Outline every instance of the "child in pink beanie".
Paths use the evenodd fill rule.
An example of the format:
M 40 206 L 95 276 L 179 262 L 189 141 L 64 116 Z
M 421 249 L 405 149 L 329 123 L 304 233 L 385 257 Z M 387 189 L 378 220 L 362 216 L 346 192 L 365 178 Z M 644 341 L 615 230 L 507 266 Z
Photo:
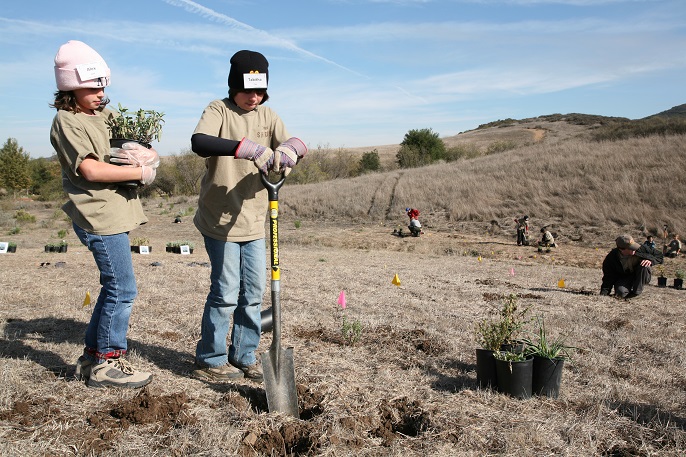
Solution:
M 68 201 L 62 208 L 72 220 L 74 231 L 81 241 L 92 253 L 100 273 L 101 289 L 86 331 L 84 353 L 77 361 L 76 378 L 86 380 L 89 387 L 118 387 L 139 388 L 151 382 L 152 374 L 135 370 L 124 357 L 127 351 L 127 332 L 133 303 L 137 290 L 133 269 L 128 232 L 147 221 L 136 189 L 116 184 L 134 179 L 148 185 L 154 180 L 156 163 L 160 161 L 153 149 L 156 162 L 132 161 L 122 166 L 109 163 L 110 155 L 110 132 L 106 121 L 117 114 L 104 107 L 109 102 L 104 91 L 110 84 L 110 70 L 103 58 L 92 48 L 80 41 L 69 41 L 60 47 L 55 57 L 55 77 L 57 89 L 52 107 L 57 110 L 50 133 L 50 139 L 61 164 L 64 190 L 68 196 Z M 151 151 L 139 145 L 140 153 L 150 158 Z M 138 154 L 135 149 L 127 151 L 134 157 Z

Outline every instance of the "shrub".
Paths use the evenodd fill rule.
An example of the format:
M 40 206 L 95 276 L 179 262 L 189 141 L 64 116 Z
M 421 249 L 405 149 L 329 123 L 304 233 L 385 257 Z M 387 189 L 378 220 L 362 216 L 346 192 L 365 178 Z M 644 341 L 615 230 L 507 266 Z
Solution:
M 15 218 L 18 222 L 29 223 L 33 223 L 36 221 L 36 217 L 33 215 L 22 209 L 19 209 L 15 214 Z
M 369 152 L 365 152 L 360 160 L 359 165 L 360 173 L 372 172 L 379 171 L 381 168 L 379 155 L 377 149 L 373 149 L 375 150 Z
M 426 165 L 445 158 L 445 144 L 439 137 L 438 133 L 434 132 L 430 129 L 409 130 L 401 143 L 401 147 L 396 156 L 398 163 L 401 168 L 408 168 Z

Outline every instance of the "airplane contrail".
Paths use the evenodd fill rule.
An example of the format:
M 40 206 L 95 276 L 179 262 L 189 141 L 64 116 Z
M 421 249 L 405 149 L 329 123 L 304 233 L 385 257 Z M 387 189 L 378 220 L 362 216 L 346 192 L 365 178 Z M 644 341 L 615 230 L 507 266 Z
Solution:
M 359 76 L 369 79 L 370 78 L 346 67 L 302 48 L 289 41 L 273 35 L 263 30 L 258 29 L 221 13 L 217 12 L 198 3 L 190 0 L 162 0 L 169 5 L 180 7 L 191 13 L 198 14 L 204 17 L 212 19 L 230 26 L 230 27 L 252 33 L 261 35 L 266 38 L 271 42 L 276 43 L 281 47 L 329 64 Z

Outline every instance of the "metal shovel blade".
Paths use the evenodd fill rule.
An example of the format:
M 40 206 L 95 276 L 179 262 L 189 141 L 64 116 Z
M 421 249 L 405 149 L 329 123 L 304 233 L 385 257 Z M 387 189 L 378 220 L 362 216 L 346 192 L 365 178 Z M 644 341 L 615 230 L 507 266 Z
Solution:
M 268 408 L 270 412 L 278 412 L 290 415 L 297 418 L 299 417 L 297 391 L 295 383 L 295 374 L 293 356 L 293 348 L 276 350 L 272 348 L 267 352 L 263 353 L 261 357 Z

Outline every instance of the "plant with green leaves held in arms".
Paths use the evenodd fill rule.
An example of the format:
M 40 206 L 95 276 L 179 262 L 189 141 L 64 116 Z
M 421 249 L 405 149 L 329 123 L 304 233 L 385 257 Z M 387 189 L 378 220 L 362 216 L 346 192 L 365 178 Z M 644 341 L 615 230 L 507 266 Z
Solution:
M 164 113 L 148 110 L 139 109 L 135 114 L 128 113 L 128 109 L 119 104 L 118 106 L 119 116 L 112 117 L 107 123 L 110 129 L 112 138 L 130 139 L 145 145 L 149 145 L 154 140 L 159 140 L 161 136 Z

